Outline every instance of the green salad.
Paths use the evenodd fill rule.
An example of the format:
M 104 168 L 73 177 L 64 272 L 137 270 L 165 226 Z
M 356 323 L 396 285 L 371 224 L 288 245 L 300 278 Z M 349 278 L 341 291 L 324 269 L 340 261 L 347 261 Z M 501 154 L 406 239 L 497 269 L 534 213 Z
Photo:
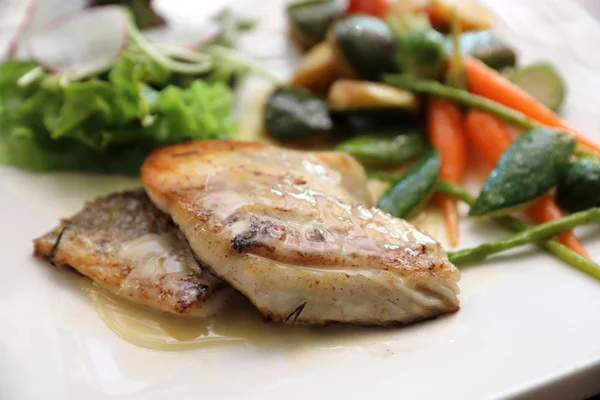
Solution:
M 160 145 L 186 140 L 231 137 L 236 127 L 230 117 L 233 99 L 231 84 L 236 77 L 248 71 L 250 65 L 236 57 L 236 51 L 224 47 L 232 45 L 239 30 L 252 27 L 247 21 L 237 22 L 229 12 L 220 13 L 216 21 L 221 29 L 207 40 L 209 44 L 199 51 L 183 46 L 160 46 L 152 43 L 139 31 L 127 9 L 112 5 L 90 9 L 88 16 L 73 18 L 62 27 L 44 33 L 43 41 L 54 35 L 61 40 L 61 52 L 91 53 L 95 59 L 87 65 L 86 60 L 71 63 L 68 58 L 78 54 L 65 53 L 66 62 L 56 60 L 56 53 L 45 54 L 47 46 L 34 42 L 29 48 L 38 52 L 29 59 L 11 59 L 0 63 L 0 163 L 35 171 L 66 170 L 138 174 L 140 165 L 151 150 Z M 100 12 L 105 20 L 118 18 L 119 12 L 128 22 L 122 37 L 109 34 L 103 37 L 76 34 L 78 19 L 88 18 L 85 23 L 99 19 Z M 106 60 L 89 51 L 91 46 L 98 46 L 98 52 L 106 52 Z M 109 40 L 120 41 L 113 45 Z

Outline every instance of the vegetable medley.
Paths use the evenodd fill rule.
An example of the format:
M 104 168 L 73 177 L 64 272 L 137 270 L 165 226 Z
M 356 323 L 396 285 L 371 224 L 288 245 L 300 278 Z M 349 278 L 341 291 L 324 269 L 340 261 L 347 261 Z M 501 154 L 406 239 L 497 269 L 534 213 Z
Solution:
M 350 154 L 363 163 L 372 177 L 390 184 L 377 206 L 397 217 L 410 217 L 432 199 L 442 212 L 451 246 L 459 242 L 458 200 L 470 205 L 470 217 L 486 217 L 518 233 L 505 239 L 450 253 L 450 259 L 456 263 L 480 260 L 495 252 L 533 242 L 572 266 L 600 278 L 600 265 L 593 262 L 571 229 L 579 225 L 600 222 L 600 146 L 567 124 L 559 115 L 567 88 L 557 69 L 545 61 L 519 66 L 517 53 L 492 31 L 494 18 L 489 11 L 475 0 L 300 0 L 286 6 L 291 36 L 306 54 L 287 84 L 276 86 L 264 104 L 264 131 L 279 144 L 295 146 L 331 145 Z M 233 80 L 258 66 L 232 48 L 239 33 L 253 27 L 252 21 L 241 20 L 227 11 L 214 17 L 215 28 L 200 35 L 178 34 L 142 0 L 131 10 L 118 5 L 124 1 L 91 1 L 92 8 L 56 23 L 35 27 L 25 26 L 15 44 L 14 58 L 0 63 L 0 162 L 38 171 L 69 170 L 137 174 L 144 158 L 155 146 L 184 140 L 231 137 L 235 127 L 231 117 Z M 470 146 L 491 170 L 477 198 L 460 186 L 473 161 Z M 124 26 L 105 34 L 77 34 L 92 23 Z M 533 227 L 511 215 L 521 210 Z
M 600 278 L 600 266 L 592 261 L 571 229 L 579 224 L 597 223 L 600 204 L 600 147 L 564 122 L 559 115 L 566 91 L 564 82 L 556 68 L 544 61 L 522 66 L 518 64 L 517 53 L 492 31 L 493 18 L 489 11 L 473 0 L 307 0 L 293 3 L 286 8 L 292 37 L 306 53 L 288 84 L 273 90 L 265 105 L 264 124 L 266 133 L 275 140 L 290 145 L 333 142 L 338 149 L 350 153 L 363 163 L 373 177 L 389 182 L 389 189 L 379 198 L 378 207 L 397 217 L 410 217 L 432 198 L 442 211 L 451 245 L 457 245 L 459 238 L 457 201 L 464 201 L 470 206 L 469 217 L 489 217 L 518 233 L 502 241 L 450 253 L 450 259 L 457 263 L 484 259 L 489 254 L 534 241 L 565 262 Z M 460 186 L 472 161 L 468 146 L 476 150 L 491 170 L 478 196 L 474 198 Z M 530 222 L 538 225 L 530 229 L 524 221 L 508 216 L 522 210 Z

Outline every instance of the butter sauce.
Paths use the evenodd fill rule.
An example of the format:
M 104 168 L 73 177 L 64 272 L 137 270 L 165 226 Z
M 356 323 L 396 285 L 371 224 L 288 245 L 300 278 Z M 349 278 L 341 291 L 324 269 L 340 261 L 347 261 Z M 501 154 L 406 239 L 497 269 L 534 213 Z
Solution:
M 222 312 L 213 318 L 204 319 L 178 316 L 159 312 L 124 300 L 86 279 L 82 289 L 92 301 L 99 315 L 110 330 L 126 341 L 137 346 L 154 350 L 173 351 L 215 347 L 238 344 L 259 348 L 282 349 L 314 348 L 323 349 L 357 345 L 357 341 L 371 338 L 375 335 L 380 336 L 382 332 L 391 332 L 384 328 L 366 328 L 354 326 L 333 325 L 328 327 L 295 326 L 264 322 L 259 314 L 246 299 L 238 294 Z
M 185 317 L 159 312 L 128 301 L 102 288 L 91 280 L 84 279 L 83 290 L 91 299 L 98 313 L 109 329 L 126 341 L 137 346 L 154 350 L 173 351 L 215 347 L 225 345 L 240 344 L 262 348 L 293 348 L 304 347 L 327 348 L 338 347 L 356 343 L 351 340 L 380 333 L 382 329 L 365 328 L 352 326 L 311 327 L 282 325 L 264 322 L 261 316 L 244 297 L 237 294 L 231 296 L 225 308 L 217 317 L 209 318 Z M 172 274 L 188 273 L 189 263 L 184 263 L 182 259 L 174 254 L 172 244 L 157 235 L 147 235 L 124 246 L 121 256 L 138 261 L 144 266 L 138 273 L 154 275 L 156 271 L 165 269 Z M 412 222 L 431 233 L 438 233 L 436 227 L 441 219 L 439 215 L 430 211 L 421 214 Z

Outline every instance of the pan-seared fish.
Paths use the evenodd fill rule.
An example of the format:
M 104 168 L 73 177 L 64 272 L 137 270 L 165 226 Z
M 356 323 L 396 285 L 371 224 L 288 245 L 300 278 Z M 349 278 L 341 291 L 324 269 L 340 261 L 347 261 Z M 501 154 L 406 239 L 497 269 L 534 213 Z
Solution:
M 316 153 L 287 150 L 263 144 L 222 141 L 199 141 L 179 144 L 156 150 L 142 166 L 142 180 L 151 199 L 162 210 L 170 214 L 186 237 L 197 257 L 217 275 L 246 296 L 268 318 L 280 322 L 314 324 L 340 322 L 370 325 L 405 324 L 459 309 L 457 297 L 459 274 L 437 242 L 405 221 L 393 217 L 370 205 L 365 172 L 355 160 L 346 154 L 334 152 Z
M 203 317 L 214 315 L 225 302 L 231 290 L 220 280 L 201 268 L 181 233 L 166 215 L 155 207 L 142 189 L 114 194 L 89 202 L 80 212 L 65 220 L 52 231 L 34 241 L 35 255 L 48 260 L 59 268 L 68 266 L 89 277 L 102 286 L 127 299 L 165 312 Z

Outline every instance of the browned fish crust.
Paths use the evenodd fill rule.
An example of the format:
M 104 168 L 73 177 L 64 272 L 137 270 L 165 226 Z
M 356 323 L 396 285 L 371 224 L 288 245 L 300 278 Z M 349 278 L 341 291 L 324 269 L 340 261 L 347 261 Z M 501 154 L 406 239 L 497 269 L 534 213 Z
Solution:
M 63 219 L 55 229 L 34 240 L 34 255 L 50 262 L 58 268 L 71 267 L 108 289 L 119 294 L 120 286 L 135 266 L 128 260 L 118 254 L 126 244 L 147 234 L 157 234 L 168 238 L 175 244 L 177 252 L 183 257 L 189 254 L 194 263 L 193 256 L 187 243 L 169 217 L 154 206 L 143 190 L 139 190 L 116 193 L 87 202 L 81 211 L 69 218 Z M 224 287 L 223 283 L 196 264 L 193 271 L 185 276 L 169 277 L 170 281 L 166 283 L 166 275 L 138 282 L 133 293 L 130 289 L 125 295 L 131 300 L 164 311 L 180 314 L 204 315 L 204 310 L 198 310 L 209 298 Z

